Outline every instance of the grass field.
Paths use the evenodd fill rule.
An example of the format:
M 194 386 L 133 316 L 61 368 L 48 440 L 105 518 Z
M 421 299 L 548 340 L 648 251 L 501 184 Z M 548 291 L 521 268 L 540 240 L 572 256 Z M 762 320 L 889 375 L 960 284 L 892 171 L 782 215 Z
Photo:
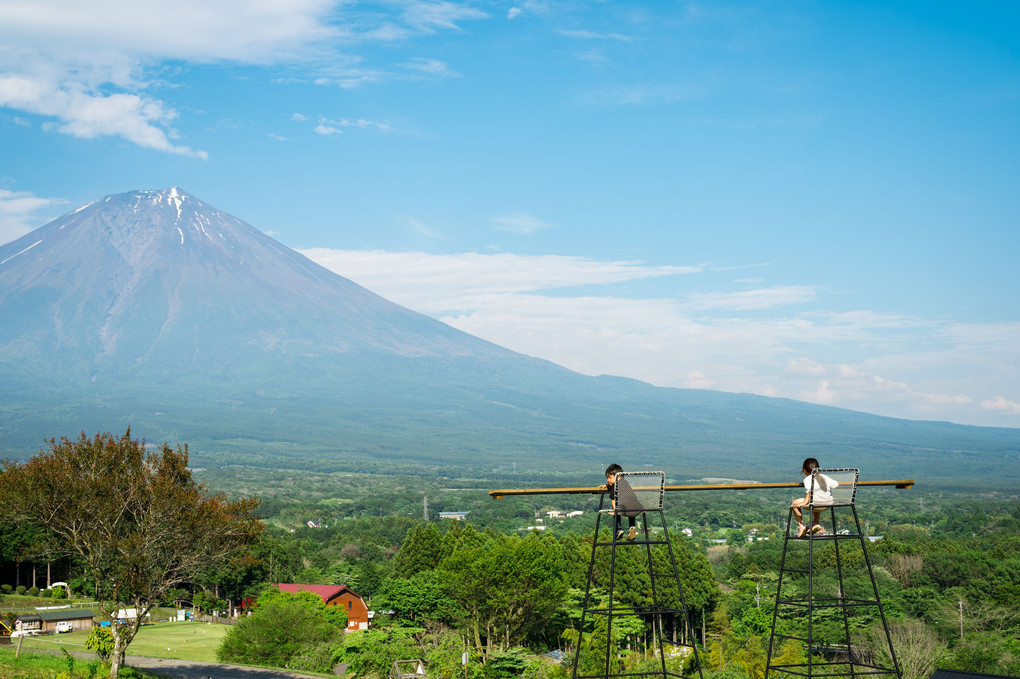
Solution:
M 0 647 L 0 679 L 50 679 L 68 671 L 67 660 L 62 656 L 34 653 L 23 649 L 20 657 L 15 660 L 15 647 L 11 646 Z M 74 677 L 87 677 L 91 674 L 97 679 L 105 679 L 108 675 L 108 670 L 97 661 L 92 663 L 78 659 L 74 661 Z M 143 670 L 128 667 L 123 669 L 119 675 L 120 679 L 164 679 L 158 675 Z
M 193 622 L 153 623 L 143 626 L 128 648 L 128 655 L 180 659 L 208 662 L 216 662 L 216 651 L 228 629 L 228 625 Z M 24 649 L 56 650 L 63 648 L 71 652 L 87 652 L 84 643 L 88 635 L 87 630 L 56 635 L 26 637 L 23 645 Z

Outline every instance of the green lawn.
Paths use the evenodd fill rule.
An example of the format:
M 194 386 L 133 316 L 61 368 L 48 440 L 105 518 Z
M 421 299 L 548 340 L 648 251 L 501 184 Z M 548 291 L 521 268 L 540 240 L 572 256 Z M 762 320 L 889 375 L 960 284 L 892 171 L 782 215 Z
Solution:
M 206 662 L 216 662 L 216 651 L 228 629 L 228 625 L 193 622 L 152 623 L 143 626 L 128 648 L 127 655 L 135 655 L 162 658 L 182 659 Z M 33 637 L 26 637 L 23 648 L 53 650 L 64 648 L 70 651 L 87 652 L 84 643 L 88 635 L 87 630 L 56 635 Z
M 63 656 L 36 653 L 23 649 L 20 657 L 15 659 L 15 646 L 2 646 L 0 650 L 0 679 L 52 679 L 59 674 L 68 670 L 67 661 Z M 97 679 L 105 679 L 110 672 L 97 661 L 92 662 L 76 659 L 74 666 L 74 674 L 76 678 L 87 677 L 91 674 Z M 165 679 L 159 675 L 131 667 L 123 668 L 119 674 L 120 679 Z

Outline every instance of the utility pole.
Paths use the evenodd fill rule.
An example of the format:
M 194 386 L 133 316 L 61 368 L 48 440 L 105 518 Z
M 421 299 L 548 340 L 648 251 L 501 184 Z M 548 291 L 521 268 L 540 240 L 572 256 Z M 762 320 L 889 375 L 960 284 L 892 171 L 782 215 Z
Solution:
M 959 608 L 960 633 L 961 641 L 964 635 L 963 622 L 963 604 L 962 600 L 958 600 Z
M 423 508 L 424 520 L 427 522 L 429 519 L 428 507 L 428 503 L 427 496 L 423 497 Z

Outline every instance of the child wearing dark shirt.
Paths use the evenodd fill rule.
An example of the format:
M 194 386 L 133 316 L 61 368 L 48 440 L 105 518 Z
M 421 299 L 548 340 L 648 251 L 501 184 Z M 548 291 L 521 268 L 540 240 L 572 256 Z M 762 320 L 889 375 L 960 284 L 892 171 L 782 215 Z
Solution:
M 619 483 L 623 484 L 627 484 L 627 480 L 616 475 L 624 471 L 621 466 L 617 464 L 612 464 L 605 470 L 606 480 L 606 485 L 610 495 L 612 506 L 616 510 L 616 496 L 619 492 L 619 490 L 623 490 L 623 486 L 614 494 L 614 485 L 619 477 Z M 622 530 L 619 513 L 614 512 L 614 530 L 615 540 L 619 540 L 625 537 L 629 541 L 633 541 L 636 537 L 637 533 L 635 516 L 628 514 L 629 529 L 626 533 Z

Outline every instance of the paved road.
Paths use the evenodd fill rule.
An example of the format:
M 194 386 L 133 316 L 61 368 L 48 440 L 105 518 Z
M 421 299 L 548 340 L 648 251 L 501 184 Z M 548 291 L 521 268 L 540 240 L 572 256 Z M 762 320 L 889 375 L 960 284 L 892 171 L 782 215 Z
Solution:
M 126 665 L 151 671 L 173 679 L 312 679 L 315 675 L 302 674 L 276 669 L 270 669 L 183 660 L 154 658 L 128 655 L 126 659 Z M 92 653 L 72 652 L 71 655 L 84 660 L 95 660 L 96 656 Z M 32 649 L 32 653 L 59 653 L 55 651 Z
M 127 665 L 152 671 L 174 679 L 309 679 L 310 675 L 294 673 L 288 671 L 182 660 L 161 659 L 136 656 L 127 656 L 126 661 Z

